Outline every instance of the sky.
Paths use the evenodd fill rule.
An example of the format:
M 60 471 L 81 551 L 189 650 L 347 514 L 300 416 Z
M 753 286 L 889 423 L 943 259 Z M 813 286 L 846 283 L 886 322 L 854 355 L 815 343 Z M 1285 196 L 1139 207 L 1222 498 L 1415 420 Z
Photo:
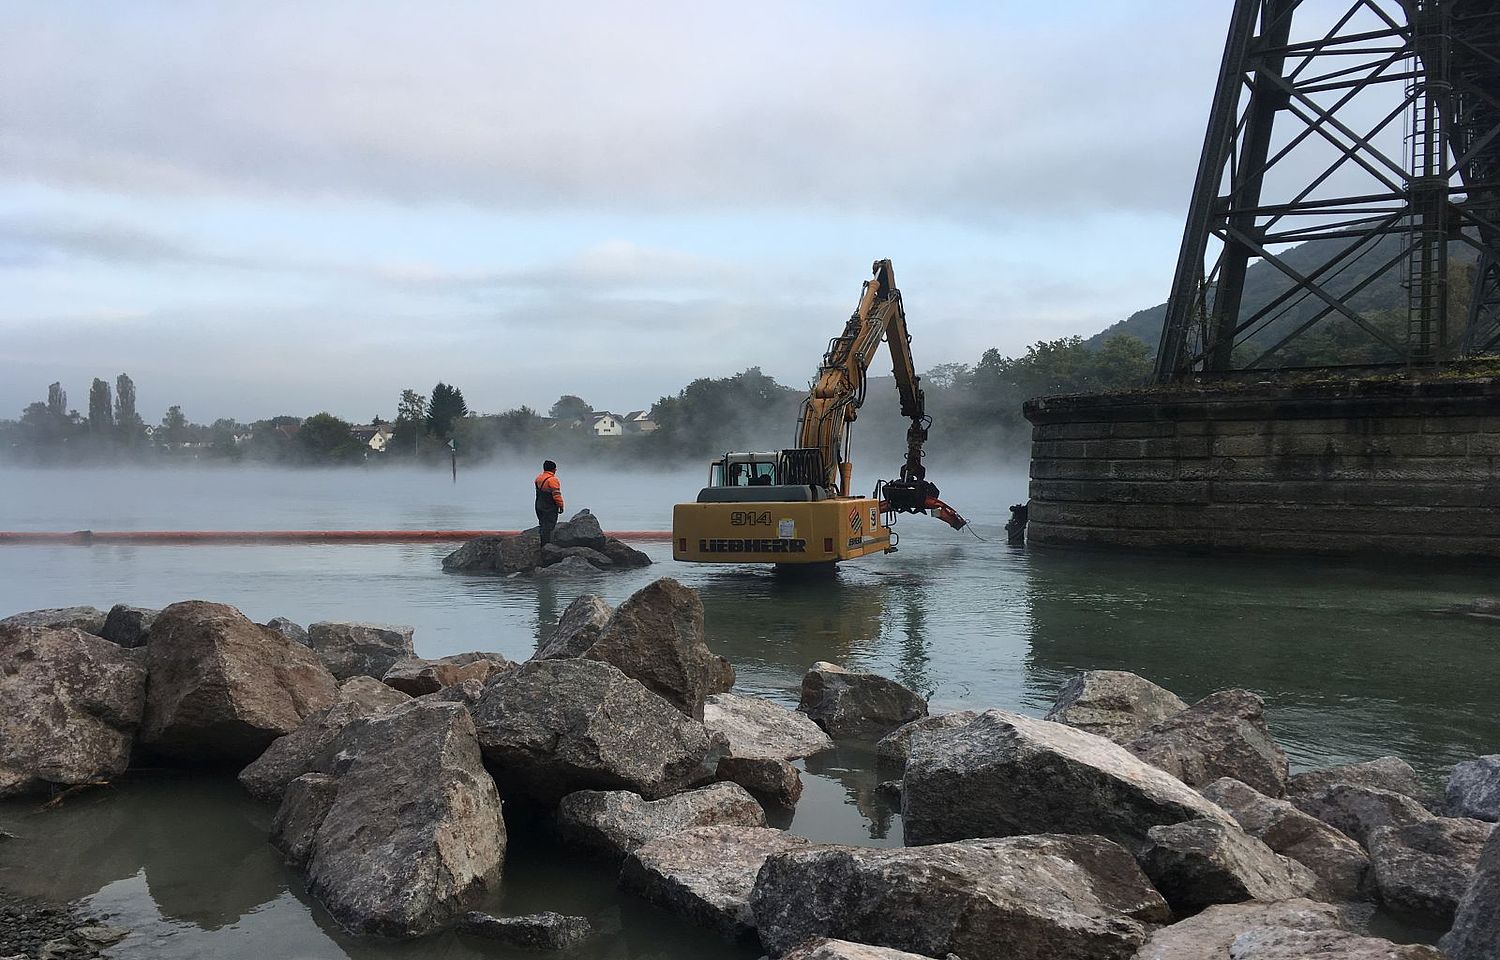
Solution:
M 0 417 L 15 417 L 58 379 L 83 409 L 91 379 L 130 373 L 148 421 L 176 403 L 196 422 L 330 411 L 354 421 L 393 417 L 400 390 L 450 382 L 482 413 L 579 394 L 599 409 L 641 409 L 692 380 L 758 366 L 788 385 L 805 384 L 854 305 L 873 260 L 890 257 L 905 301 L 918 368 L 975 360 L 989 346 L 1014 354 L 1035 340 L 1092 333 L 1167 296 L 1230 5 L 1199 0 L 939 3 L 387 3 L 375 2 L 59 3 L 0 0 Z

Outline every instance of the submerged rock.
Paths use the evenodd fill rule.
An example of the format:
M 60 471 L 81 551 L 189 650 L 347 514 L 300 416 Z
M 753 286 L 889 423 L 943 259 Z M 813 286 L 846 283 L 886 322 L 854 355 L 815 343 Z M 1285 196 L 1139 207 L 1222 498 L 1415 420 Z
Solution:
M 507 576 L 532 570 L 539 565 L 541 557 L 540 529 L 534 527 L 517 535 L 505 537 L 482 537 L 466 542 L 442 561 L 443 570 L 453 572 L 486 573 Z
M 781 960 L 927 960 L 919 955 L 883 947 L 877 947 L 849 941 L 824 938 L 818 938 L 804 943 L 783 954 Z
M 75 606 L 60 608 L 48 608 L 18 613 L 0 620 L 0 630 L 9 627 L 37 627 L 53 629 L 74 628 L 98 636 L 101 632 L 107 618 L 107 613 L 92 606 Z
M 1124 671 L 1097 670 L 1082 672 L 1062 688 L 1045 719 L 1066 724 L 1123 744 L 1139 735 L 1152 725 L 1187 709 L 1187 704 L 1170 691 L 1133 673 Z
M 514 668 L 515 664 L 499 654 L 473 652 L 453 655 L 433 660 L 414 657 L 404 658 L 395 662 L 382 678 L 386 685 L 413 697 L 430 694 L 470 679 L 486 682 L 494 675 Z
M 726 756 L 719 760 L 716 772 L 717 780 L 738 784 L 761 802 L 783 810 L 789 810 L 795 807 L 802 794 L 803 786 L 799 771 L 787 761 L 768 757 L 742 757 Z
M 1265 724 L 1263 699 L 1247 690 L 1218 691 L 1169 718 L 1155 723 L 1125 745 L 1132 753 L 1192 786 L 1203 786 L 1222 777 L 1232 777 L 1273 798 L 1283 796 L 1288 775 L 1288 760 Z
M 915 739 L 903 782 L 902 810 L 907 844 L 922 844 L 964 839 L 1039 833 L 1099 834 L 1136 849 L 1147 843 L 1147 832 L 1154 826 L 1204 818 L 1230 822 L 1228 815 L 1177 779 L 1140 760 L 1113 741 L 1064 725 L 991 709 L 962 726 Z
M 1147 924 L 1170 920 L 1168 907 L 1124 848 L 1098 837 L 1040 835 L 999 839 L 973 840 L 927 847 L 887 849 L 813 846 L 768 857 L 754 886 L 752 906 L 761 942 L 774 957 L 816 937 L 840 938 L 939 958 L 953 953 L 967 960 L 1118 960 L 1129 957 L 1145 939 Z
M 1391 910 L 1428 923 L 1446 927 L 1453 922 L 1458 903 L 1463 898 L 1475 876 L 1482 852 L 1494 828 L 1493 824 L 1470 819 L 1436 817 L 1399 827 L 1381 827 L 1373 829 L 1369 838 L 1371 870 L 1380 901 Z
M 153 625 L 146 655 L 150 680 L 140 738 L 142 744 L 157 754 L 179 761 L 245 763 L 258 757 L 274 740 L 297 729 L 309 715 L 332 704 L 338 695 L 334 678 L 310 650 L 252 622 L 232 606 L 188 600 L 165 608 Z
M 1493 822 L 1500 821 L 1500 753 L 1455 764 L 1446 785 L 1445 795 L 1449 814 L 1458 817 L 1466 817 Z
M 694 923 L 714 930 L 729 940 L 754 942 L 756 919 L 751 907 L 751 895 L 763 864 L 770 855 L 809 845 L 806 839 L 771 828 L 724 825 L 692 828 L 655 839 L 633 851 L 624 861 L 619 878 L 619 887 Z
M 703 607 L 697 592 L 670 578 L 662 578 L 640 590 L 615 609 L 584 656 L 612 664 L 695 719 L 703 719 L 705 699 L 711 691 L 720 660 L 705 644 Z
M 469 712 L 458 704 L 417 701 L 352 722 L 341 732 L 325 772 L 334 778 L 332 802 L 327 803 L 327 781 L 314 781 L 308 790 L 290 790 L 277 817 L 279 843 L 290 847 L 287 824 L 300 824 L 303 836 L 314 821 L 305 861 L 309 890 L 350 932 L 365 936 L 414 937 L 442 928 L 467 911 L 499 882 L 507 839 L 494 783 L 485 771 Z M 306 803 L 312 811 L 297 811 L 298 803 Z
M 551 911 L 521 916 L 498 917 L 482 912 L 470 912 L 462 917 L 455 928 L 461 933 L 494 941 L 510 947 L 535 950 L 563 950 L 583 943 L 594 936 L 594 927 L 586 917 L 561 915 Z
M 1492 832 L 1476 866 L 1474 877 L 1457 908 L 1452 928 L 1439 944 L 1451 960 L 1492 960 L 1496 945 L 1500 943 L 1500 828 Z
M 550 542 L 545 547 L 541 544 L 539 528 L 534 527 L 512 536 L 500 537 L 482 537 L 468 541 L 441 562 L 447 571 L 495 574 L 503 577 L 527 572 L 550 577 L 560 575 L 559 571 L 546 572 L 551 568 L 566 565 L 564 572 L 593 572 L 599 569 L 626 569 L 650 565 L 651 561 L 645 554 L 603 534 L 597 519 L 586 509 L 555 526 Z
M 692 781 L 709 755 L 710 739 L 705 727 L 610 664 L 594 660 L 564 659 L 530 662 L 495 678 L 473 710 L 483 751 L 506 797 L 547 805 L 578 789 L 628 789 L 653 799 L 679 791 Z
M 1317 887 L 1317 877 L 1302 864 L 1276 854 L 1268 846 L 1237 828 L 1211 819 L 1151 827 L 1147 843 L 1139 857 L 1142 868 L 1175 911 L 1189 914 L 1209 905 L 1250 900 L 1273 901 L 1309 896 Z
M 1190 918 L 1156 930 L 1135 956 L 1135 960 L 1444 960 L 1436 949 L 1419 945 L 1398 945 L 1386 940 L 1363 936 L 1348 931 L 1340 911 L 1334 906 L 1300 898 L 1273 903 L 1252 902 L 1213 906 Z
M 915 738 L 966 725 L 980 714 L 971 710 L 925 717 L 905 724 L 879 740 L 876 745 L 877 763 L 895 770 L 903 770 L 910 756 L 912 743 Z
M 613 612 L 612 608 L 597 595 L 586 594 L 578 597 L 565 609 L 551 638 L 541 645 L 530 660 L 541 660 L 582 657 L 598 638 Z
M 615 569 L 632 569 L 641 568 L 652 565 L 653 561 L 647 554 L 615 538 L 608 538 L 603 547 L 598 548 L 610 561 Z
M 1289 798 L 1312 795 L 1336 784 L 1343 783 L 1395 792 L 1425 803 L 1428 793 L 1412 766 L 1396 756 L 1385 756 L 1369 761 L 1315 769 L 1294 775 L 1287 781 L 1287 794 Z
M 1295 860 L 1310 869 L 1319 878 L 1321 891 L 1331 899 L 1354 900 L 1363 897 L 1369 860 L 1359 843 L 1322 821 L 1299 810 L 1288 801 L 1271 798 L 1236 780 L 1223 778 L 1202 789 L 1203 795 L 1231 814 L 1245 831 L 1277 853 Z
M 412 639 L 414 630 L 410 627 L 349 621 L 323 621 L 312 624 L 308 631 L 308 644 L 338 680 L 343 681 L 359 674 L 381 679 L 399 660 L 415 657 Z
M 593 575 L 599 573 L 602 568 L 579 556 L 570 556 L 545 566 L 540 566 L 531 571 L 533 576 L 541 578 L 558 578 L 585 575 Z
M 1419 802 L 1403 794 L 1349 783 L 1336 783 L 1331 786 L 1307 795 L 1297 795 L 1291 800 L 1298 809 L 1328 824 L 1367 847 L 1369 834 L 1375 829 L 1384 826 L 1402 826 L 1430 819 L 1434 816 Z
M 614 566 L 610 558 L 598 550 L 588 546 L 560 546 L 555 543 L 549 543 L 541 546 L 540 565 L 544 567 L 553 565 L 571 558 L 581 559 L 596 569 L 604 569 Z
M 798 710 L 808 715 L 833 738 L 878 739 L 905 724 L 927 715 L 927 701 L 897 682 L 870 672 L 849 670 L 836 664 L 820 662 L 813 665 L 803 679 Z
M 718 783 L 650 802 L 630 791 L 579 791 L 563 797 L 558 806 L 556 821 L 561 842 L 572 849 L 606 859 L 619 860 L 647 842 L 693 827 L 727 825 L 753 827 L 765 826 L 764 810 L 746 790 L 733 783 Z
M 102 637 L 123 647 L 132 648 L 143 646 L 147 643 L 151 627 L 160 611 L 153 609 L 118 604 L 111 608 L 98 634 Z
M 729 756 L 745 758 L 767 758 L 783 760 L 801 759 L 833 748 L 834 744 L 830 737 L 804 713 L 790 710 L 764 698 L 726 693 L 714 693 L 705 699 L 703 722 L 710 733 L 722 735 L 729 743 Z
M 125 771 L 144 710 L 147 672 L 129 650 L 77 628 L 0 627 L 0 798 L 48 789 L 106 780 Z

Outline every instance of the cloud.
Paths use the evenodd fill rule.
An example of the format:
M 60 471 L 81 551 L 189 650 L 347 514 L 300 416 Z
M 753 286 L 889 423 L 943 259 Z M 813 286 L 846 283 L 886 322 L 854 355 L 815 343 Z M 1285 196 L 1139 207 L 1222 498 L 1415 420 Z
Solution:
M 1196 140 L 1206 99 L 1199 85 L 1173 82 L 1184 76 L 1211 76 L 1223 17 L 1203 17 L 1187 2 L 1130 7 L 1087 2 L 1046 22 L 994 5 L 944 17 L 894 5 L 768 3 L 755 8 L 690 3 L 522 5 L 474 3 L 440 5 L 255 3 L 210 5 L 38 6 L 4 17 L 0 58 L 6 65 L 6 107 L 0 115 L 0 167 L 35 182 L 118 191 L 353 198 L 405 203 L 464 203 L 497 209 L 754 210 L 770 207 L 889 213 L 999 224 L 1017 213 L 1092 209 L 1177 210 L 1196 152 L 1160 148 Z

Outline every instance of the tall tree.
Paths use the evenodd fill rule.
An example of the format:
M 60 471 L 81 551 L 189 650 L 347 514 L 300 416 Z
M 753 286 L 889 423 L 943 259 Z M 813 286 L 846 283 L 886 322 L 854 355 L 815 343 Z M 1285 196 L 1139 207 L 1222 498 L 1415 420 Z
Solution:
M 425 397 L 413 389 L 404 389 L 400 396 L 390 450 L 402 455 L 408 452 L 416 454 L 421 435 L 425 428 L 427 405 Z
M 122 373 L 116 378 L 115 395 L 115 422 L 123 434 L 132 435 L 139 430 L 141 422 L 136 409 L 136 392 L 132 379 L 126 374 Z
M 47 411 L 55 417 L 66 418 L 67 414 L 67 394 L 62 388 L 60 382 L 50 384 L 48 390 Z
M 320 462 L 345 462 L 361 459 L 367 448 L 351 435 L 351 424 L 325 411 L 305 419 L 296 435 L 296 442 L 313 461 Z
M 90 433 L 97 437 L 112 435 L 114 426 L 112 399 L 108 382 L 96 377 L 92 382 L 89 398 L 88 424 Z
M 468 411 L 462 392 L 458 388 L 439 382 L 433 389 L 428 405 L 427 422 L 429 433 L 441 439 L 446 440 L 452 437 L 454 421 L 463 418 Z
M 171 405 L 161 421 L 161 426 L 165 435 L 165 441 L 169 443 L 182 443 L 186 436 L 187 420 L 179 405 Z
M 592 406 L 576 395 L 564 395 L 550 407 L 549 415 L 553 420 L 566 421 L 578 420 L 589 416 L 593 411 Z

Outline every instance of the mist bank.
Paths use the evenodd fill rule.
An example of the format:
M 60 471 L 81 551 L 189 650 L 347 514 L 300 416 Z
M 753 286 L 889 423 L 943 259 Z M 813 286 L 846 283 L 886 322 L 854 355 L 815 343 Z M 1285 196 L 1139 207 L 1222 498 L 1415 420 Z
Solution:
M 428 396 L 410 389 L 401 392 L 393 421 L 376 414 L 368 424 L 351 422 L 326 411 L 303 418 L 286 415 L 245 423 L 225 418 L 208 425 L 194 424 L 178 406 L 169 407 L 160 424 L 148 425 L 134 410 L 134 385 L 122 374 L 113 404 L 108 383 L 94 380 L 87 418 L 70 409 L 60 382 L 49 386 L 47 400 L 30 404 L 18 421 L 0 421 L 0 463 L 37 466 L 129 464 L 176 465 L 207 462 L 288 466 L 377 466 L 487 462 L 506 457 L 613 466 L 676 466 L 704 462 L 731 450 L 776 450 L 795 445 L 797 419 L 806 390 L 784 386 L 754 367 L 728 377 L 698 379 L 647 409 L 625 412 L 595 410 L 582 395 L 563 394 L 545 414 L 526 406 L 490 415 L 469 410 L 459 387 L 439 382 Z M 1020 413 L 1023 401 L 1037 395 L 1083 392 L 1138 385 L 1149 374 L 1150 350 L 1141 340 L 1124 334 L 1093 348 L 1077 337 L 1034 344 L 1022 357 L 1006 357 L 991 348 L 974 364 L 944 364 L 921 376 L 930 431 L 926 454 L 930 465 L 959 468 L 1020 461 L 1026 458 L 1031 429 Z M 856 462 L 889 463 L 892 473 L 904 459 L 909 420 L 902 416 L 895 380 L 887 376 L 869 378 L 848 452 Z

